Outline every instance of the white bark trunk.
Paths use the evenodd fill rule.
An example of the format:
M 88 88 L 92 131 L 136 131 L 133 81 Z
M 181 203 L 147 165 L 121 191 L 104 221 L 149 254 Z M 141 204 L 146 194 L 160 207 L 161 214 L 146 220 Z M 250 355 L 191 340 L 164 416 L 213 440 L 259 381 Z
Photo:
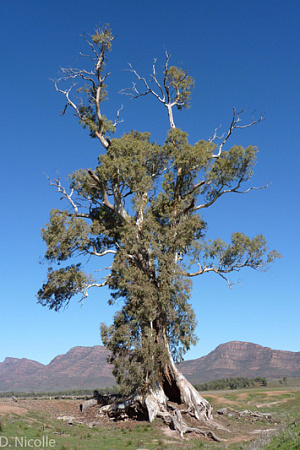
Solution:
M 172 358 L 172 370 L 174 374 L 175 381 L 180 393 L 180 399 L 183 404 L 187 406 L 194 415 L 197 420 L 209 420 L 213 419 L 212 412 L 212 408 L 208 401 L 203 398 L 200 394 L 193 386 L 184 376 L 177 368 L 174 363 Z
M 173 115 L 172 106 L 170 104 L 166 104 L 166 106 L 168 110 L 168 115 L 171 129 L 172 128 L 176 128 L 175 125 Z
M 169 366 L 170 372 L 168 377 L 167 375 L 165 383 L 168 383 L 172 392 L 172 386 L 178 389 L 180 398 L 180 402 L 188 407 L 188 408 L 196 418 L 198 420 L 213 420 L 212 412 L 212 408 L 208 401 L 204 399 L 188 380 L 184 376 L 177 368 L 172 357 L 167 340 L 165 337 L 165 343 L 169 357 Z M 171 382 L 169 384 L 168 378 Z

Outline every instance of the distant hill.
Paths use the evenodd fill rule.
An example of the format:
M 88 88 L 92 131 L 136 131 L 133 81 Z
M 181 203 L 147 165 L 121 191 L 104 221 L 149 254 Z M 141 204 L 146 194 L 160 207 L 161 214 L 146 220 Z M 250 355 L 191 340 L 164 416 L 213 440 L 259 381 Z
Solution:
M 7 357 L 0 365 L 0 392 L 20 391 L 27 392 L 31 391 L 38 392 L 53 392 L 76 389 L 91 389 L 112 386 L 115 382 L 111 372 L 111 367 L 107 362 L 108 351 L 105 347 L 97 345 L 93 347 L 74 347 L 65 354 L 57 356 L 47 365 L 24 358 L 20 359 Z M 295 377 L 300 375 L 300 352 L 293 352 L 277 350 L 246 342 L 233 341 L 220 345 L 207 355 L 197 359 L 182 362 L 179 366 L 184 375 L 194 384 L 221 378 L 242 376 L 252 378 L 263 376 L 267 378 Z
M 233 341 L 220 345 L 207 355 L 197 359 L 182 362 L 179 366 L 184 375 L 193 383 L 198 383 L 222 378 L 243 376 L 250 378 L 261 376 L 271 379 L 280 378 L 284 376 L 289 377 L 300 377 L 300 352 L 295 352 L 276 350 L 251 343 L 245 342 Z
M 0 392 L 16 391 L 23 392 L 55 392 L 63 390 L 82 389 L 91 389 L 110 386 L 116 383 L 111 372 L 111 367 L 107 362 L 108 350 L 102 346 L 97 345 L 93 347 L 75 347 L 71 349 L 65 354 L 56 356 L 47 366 L 28 359 L 7 358 L 2 362 L 0 362 Z

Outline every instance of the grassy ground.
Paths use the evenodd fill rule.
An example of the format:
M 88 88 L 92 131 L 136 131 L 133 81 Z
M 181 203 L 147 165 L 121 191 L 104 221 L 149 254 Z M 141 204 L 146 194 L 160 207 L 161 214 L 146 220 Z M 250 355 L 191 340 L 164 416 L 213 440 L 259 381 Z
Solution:
M 300 389 L 296 387 L 281 386 L 276 388 L 272 387 L 231 391 L 217 391 L 205 392 L 205 397 L 210 401 L 214 408 L 214 418 L 231 432 L 215 430 L 216 435 L 227 440 L 220 443 L 215 443 L 196 435 L 189 434 L 183 442 L 175 432 L 166 429 L 159 419 L 152 424 L 131 422 L 116 423 L 97 419 L 95 426 L 91 427 L 92 416 L 80 417 L 78 401 L 58 400 L 20 400 L 16 403 L 8 400 L 0 402 L 0 448 L 52 448 L 64 450 L 101 449 L 105 450 L 120 449 L 197 449 L 201 448 L 212 449 L 218 448 L 243 449 L 264 449 L 268 450 L 279 449 L 300 449 Z M 272 420 L 251 419 L 225 415 L 220 415 L 215 411 L 227 407 L 227 412 L 247 410 L 272 413 Z M 59 416 L 74 417 L 73 425 L 69 425 L 67 420 L 57 420 Z
M 90 429 L 85 425 L 79 424 L 68 426 L 54 420 L 50 420 L 43 415 L 30 412 L 24 417 L 15 417 L 11 415 L 2 421 L 2 431 L 0 435 L 4 436 L 8 438 L 7 447 L 13 448 L 18 446 L 16 444 L 26 437 L 28 443 L 34 448 L 48 448 L 53 448 L 61 450 L 101 449 L 135 449 L 142 447 L 149 449 L 164 448 L 163 444 L 163 440 L 160 441 L 154 428 L 147 424 L 138 424 L 130 429 L 114 426 L 107 426 L 104 428 L 94 428 Z M 2 437 L 2 445 L 7 443 Z M 20 441 L 15 441 L 17 437 Z
M 249 442 L 244 442 L 232 443 L 228 446 L 219 444 L 217 448 L 227 447 L 234 449 L 248 449 L 254 450 L 259 449 L 270 450 L 281 449 L 285 450 L 296 449 L 300 449 L 300 392 L 299 387 L 292 387 L 282 386 L 275 388 L 266 388 L 229 392 L 209 392 L 206 397 L 214 407 L 215 410 L 221 407 L 233 408 L 237 410 L 248 410 L 269 413 L 272 415 L 272 420 L 266 428 L 266 432 L 262 431 L 266 424 L 250 431 L 254 439 Z

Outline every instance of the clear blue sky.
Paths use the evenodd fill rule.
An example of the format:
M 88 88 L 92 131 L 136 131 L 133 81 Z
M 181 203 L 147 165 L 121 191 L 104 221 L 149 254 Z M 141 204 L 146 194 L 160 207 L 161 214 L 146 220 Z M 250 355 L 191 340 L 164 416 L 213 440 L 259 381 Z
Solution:
M 53 176 L 58 168 L 62 178 L 75 169 L 95 166 L 100 148 L 78 124 L 73 115 L 58 116 L 64 105 L 64 99 L 55 91 L 49 79 L 57 77 L 60 66 L 79 66 L 84 63 L 77 53 L 86 49 L 80 35 L 84 32 L 92 32 L 96 25 L 108 23 L 117 36 L 110 59 L 109 101 L 105 105 L 107 115 L 114 115 L 120 104 L 125 103 L 118 134 L 134 129 L 151 131 L 153 139 L 163 142 L 168 125 L 167 117 L 158 104 L 147 99 L 129 102 L 118 94 L 119 90 L 130 85 L 130 75 L 123 71 L 130 61 L 143 74 L 149 74 L 154 56 L 158 59 L 158 67 L 163 66 L 165 49 L 172 51 L 172 63 L 184 65 L 196 80 L 191 110 L 176 114 L 176 124 L 189 133 L 191 142 L 209 138 L 216 127 L 222 124 L 224 132 L 231 121 L 232 107 L 246 108 L 245 120 L 249 119 L 253 110 L 266 113 L 266 120 L 257 126 L 234 134 L 229 144 L 258 145 L 260 154 L 252 184 L 258 186 L 273 182 L 268 189 L 252 192 L 246 196 L 230 196 L 206 212 L 210 236 L 228 239 L 232 231 L 241 231 L 252 236 L 258 233 L 264 233 L 271 249 L 276 249 L 284 255 L 267 273 L 244 271 L 237 276 L 243 281 L 229 290 L 225 282 L 209 274 L 195 280 L 192 299 L 198 320 L 198 345 L 186 355 L 189 359 L 205 355 L 219 344 L 233 340 L 247 341 L 282 350 L 300 351 L 299 302 L 299 194 L 300 42 L 299 38 L 300 4 L 298 0 L 209 0 L 191 0 L 185 3 L 178 0 L 125 1 L 109 0 L 2 0 L 0 4 L 1 34 L 0 61 L 1 130 L 0 134 L 1 156 L 1 295 L 0 362 L 7 356 L 25 357 L 47 363 L 56 355 L 64 353 L 74 346 L 92 346 L 100 343 L 99 322 L 110 322 L 115 309 L 107 304 L 109 292 L 105 290 L 93 291 L 82 308 L 75 299 L 67 310 L 57 313 L 37 305 L 35 295 L 45 278 L 47 266 L 38 264 L 45 250 L 40 234 L 41 227 L 47 222 L 50 209 L 59 205 L 57 194 L 48 185 L 43 171 Z

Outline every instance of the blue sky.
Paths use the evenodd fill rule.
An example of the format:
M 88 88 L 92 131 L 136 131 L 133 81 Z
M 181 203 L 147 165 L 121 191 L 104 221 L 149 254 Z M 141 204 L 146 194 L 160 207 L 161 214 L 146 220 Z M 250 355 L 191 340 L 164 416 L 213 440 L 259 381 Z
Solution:
M 284 255 L 267 274 L 245 270 L 237 276 L 242 282 L 229 290 L 225 282 L 215 276 L 206 275 L 194 280 L 192 301 L 198 320 L 198 344 L 185 357 L 189 359 L 203 356 L 220 344 L 232 340 L 249 341 L 281 350 L 300 351 L 299 302 L 299 181 L 300 53 L 299 27 L 300 19 L 300 4 L 298 0 L 281 1 L 191 0 L 185 3 L 177 0 L 128 1 L 30 0 L 2 0 L 0 4 L 1 62 L 0 78 L 1 212 L 0 234 L 2 255 L 1 262 L 1 295 L 0 362 L 7 356 L 29 358 L 45 363 L 74 346 L 92 346 L 100 343 L 99 322 L 111 322 L 115 308 L 108 305 L 109 292 L 104 289 L 92 292 L 82 308 L 75 299 L 65 311 L 54 313 L 37 304 L 35 296 L 45 277 L 47 265 L 38 264 L 46 251 L 39 232 L 48 220 L 50 209 L 60 205 L 59 198 L 48 184 L 43 171 L 54 177 L 57 168 L 63 178 L 76 169 L 95 166 L 100 148 L 78 124 L 71 114 L 59 115 L 65 101 L 54 89 L 50 79 L 57 77 L 60 66 L 79 66 L 85 63 L 77 54 L 86 50 L 81 34 L 92 32 L 96 25 L 109 23 L 117 37 L 109 61 L 109 101 L 104 105 L 106 114 L 113 117 L 120 104 L 124 104 L 122 115 L 124 121 L 119 127 L 117 136 L 132 129 L 151 132 L 154 140 L 163 142 L 168 126 L 167 116 L 157 103 L 148 99 L 131 102 L 117 93 L 131 84 L 130 74 L 125 70 L 129 61 L 144 75 L 150 73 L 153 59 L 158 57 L 157 68 L 163 66 L 165 49 L 172 51 L 172 64 L 183 65 L 196 80 L 190 110 L 176 114 L 175 124 L 189 133 L 191 142 L 209 138 L 220 123 L 224 132 L 231 121 L 232 107 L 245 108 L 245 121 L 251 119 L 251 112 L 265 113 L 266 119 L 259 125 L 233 134 L 230 144 L 255 145 L 259 147 L 259 158 L 251 185 L 260 186 L 272 182 L 268 189 L 252 192 L 246 196 L 229 196 L 205 213 L 210 237 L 228 239 L 232 231 L 241 231 L 252 236 L 258 233 L 264 234 L 271 249 L 276 249 Z

